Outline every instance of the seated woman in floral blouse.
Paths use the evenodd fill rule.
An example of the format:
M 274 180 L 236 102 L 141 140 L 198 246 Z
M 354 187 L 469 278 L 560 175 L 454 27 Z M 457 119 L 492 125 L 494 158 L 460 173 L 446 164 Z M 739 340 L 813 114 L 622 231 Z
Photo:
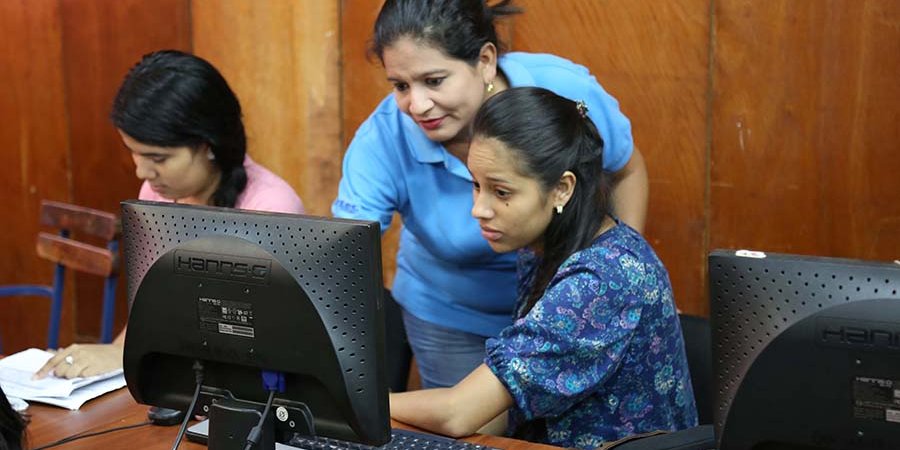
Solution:
M 487 340 L 485 362 L 454 387 L 390 394 L 392 418 L 449 436 L 463 436 L 505 423 L 508 436 L 566 447 L 590 449 L 635 433 L 688 428 L 697 424 L 697 414 L 680 328 L 666 268 L 640 234 L 611 215 L 609 196 L 611 181 L 602 169 L 602 140 L 582 105 L 540 88 L 514 88 L 496 95 L 484 104 L 476 117 L 467 162 L 473 179 L 474 215 L 493 251 L 505 252 L 519 249 L 519 297 L 516 320 L 496 338 Z

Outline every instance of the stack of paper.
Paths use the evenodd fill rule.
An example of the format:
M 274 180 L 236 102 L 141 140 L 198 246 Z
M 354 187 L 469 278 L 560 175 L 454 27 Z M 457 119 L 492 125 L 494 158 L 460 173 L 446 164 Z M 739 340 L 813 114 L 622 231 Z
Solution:
M 103 394 L 122 387 L 126 385 L 122 369 L 91 377 L 67 379 L 51 376 L 38 380 L 32 380 L 34 373 L 42 367 L 54 354 L 38 349 L 29 349 L 0 359 L 0 385 L 7 396 L 20 398 L 25 400 L 42 402 L 74 410 L 78 409 L 87 401 Z

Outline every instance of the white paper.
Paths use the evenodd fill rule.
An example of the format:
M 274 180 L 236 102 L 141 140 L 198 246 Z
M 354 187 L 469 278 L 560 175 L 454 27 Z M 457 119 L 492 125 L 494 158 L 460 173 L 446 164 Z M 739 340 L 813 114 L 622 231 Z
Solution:
M 105 393 L 126 386 L 122 369 L 95 376 L 69 379 L 61 378 L 51 375 L 39 380 L 32 380 L 34 373 L 42 367 L 49 359 L 53 357 L 53 353 L 33 348 L 0 359 L 0 386 L 9 397 L 17 397 L 26 400 L 43 402 L 76 410 L 87 401 Z
M 86 402 L 101 395 L 126 386 L 124 375 L 120 373 L 119 375 L 92 383 L 77 389 L 70 395 L 65 397 L 57 397 L 35 396 L 25 400 L 34 401 L 50 404 L 73 410 L 77 410 Z
M 11 397 L 7 396 L 7 399 L 13 409 L 18 412 L 24 412 L 28 407 L 28 403 L 21 399 L 16 397 Z

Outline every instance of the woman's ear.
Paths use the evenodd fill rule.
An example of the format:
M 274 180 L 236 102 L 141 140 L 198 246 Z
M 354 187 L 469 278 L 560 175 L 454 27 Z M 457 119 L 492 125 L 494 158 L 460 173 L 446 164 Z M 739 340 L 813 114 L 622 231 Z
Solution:
M 211 160 L 215 160 L 215 155 L 212 150 L 211 146 L 206 142 L 200 144 L 194 148 L 198 155 L 202 155 L 206 157 L 206 159 Z
M 493 82 L 497 74 L 497 64 L 498 52 L 496 47 L 492 42 L 487 42 L 482 47 L 479 54 L 478 67 L 480 69 L 484 84 L 487 85 Z
M 559 180 L 554 190 L 554 195 L 553 199 L 554 201 L 553 206 L 559 205 L 564 206 L 567 204 L 574 192 L 574 190 L 577 180 L 575 174 L 570 171 L 565 171 Z

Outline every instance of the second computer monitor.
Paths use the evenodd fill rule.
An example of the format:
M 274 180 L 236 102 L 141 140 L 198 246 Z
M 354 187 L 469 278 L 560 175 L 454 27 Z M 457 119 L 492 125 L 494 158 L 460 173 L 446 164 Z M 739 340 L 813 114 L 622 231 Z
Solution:
M 716 251 L 709 256 L 711 315 L 716 401 L 715 428 L 720 450 L 816 449 L 839 450 L 877 450 L 900 449 L 900 264 L 742 251 Z

